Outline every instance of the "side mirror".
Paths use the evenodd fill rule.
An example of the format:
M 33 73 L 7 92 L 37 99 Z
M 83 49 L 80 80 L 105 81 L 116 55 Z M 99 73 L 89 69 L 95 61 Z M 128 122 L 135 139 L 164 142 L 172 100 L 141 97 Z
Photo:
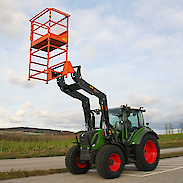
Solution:
M 146 125 L 149 126 L 149 123 L 147 121 Z

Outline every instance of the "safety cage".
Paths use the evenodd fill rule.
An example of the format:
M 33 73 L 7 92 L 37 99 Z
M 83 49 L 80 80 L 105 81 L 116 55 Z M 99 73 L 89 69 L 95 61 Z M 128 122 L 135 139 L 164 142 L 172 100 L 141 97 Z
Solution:
M 69 73 L 73 73 L 74 71 L 72 66 L 68 60 L 68 47 L 69 19 L 70 15 L 58 10 L 54 8 L 46 8 L 31 19 L 29 21 L 31 22 L 30 43 L 30 53 L 29 68 L 29 72 L 28 81 L 31 78 L 41 80 L 47 82 L 58 77 L 62 75 L 66 75 Z M 59 74 L 55 75 L 57 76 L 52 76 L 52 71 Z

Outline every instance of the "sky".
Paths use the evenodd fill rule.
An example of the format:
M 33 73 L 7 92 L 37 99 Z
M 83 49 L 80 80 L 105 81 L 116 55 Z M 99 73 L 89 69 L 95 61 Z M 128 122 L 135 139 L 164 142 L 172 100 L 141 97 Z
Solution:
M 171 123 L 176 130 L 183 121 L 183 22 L 183 0 L 133 0 L 129 1 L 121 0 L 94 0 L 90 1 L 86 0 L 54 0 L 50 1 L 46 0 L 0 0 L 1 4 L 0 9 L 0 82 L 0 128 L 22 127 L 45 128 L 59 130 L 78 131 L 84 129 L 84 116 L 80 101 L 76 100 L 61 92 L 54 79 L 46 85 L 45 82 L 33 80 L 28 81 L 28 72 L 30 37 L 30 19 L 44 9 L 53 7 L 71 15 L 69 26 L 69 59 L 73 65 L 81 65 L 82 78 L 91 84 L 107 95 L 108 103 L 108 108 L 118 107 L 123 104 L 127 104 L 130 106 L 142 106 L 147 110 L 144 114 L 145 121 L 151 123 L 148 125 L 159 134 L 165 133 L 165 124 Z M 91 105 L 92 109 L 99 108 L 98 99 L 91 95 Z

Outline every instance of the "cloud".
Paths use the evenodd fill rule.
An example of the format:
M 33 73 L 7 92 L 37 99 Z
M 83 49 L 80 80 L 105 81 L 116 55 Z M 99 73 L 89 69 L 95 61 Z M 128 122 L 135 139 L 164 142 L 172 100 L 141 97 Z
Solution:
M 143 0 L 139 0 L 132 4 L 135 8 L 135 15 L 139 18 L 141 18 L 146 21 L 149 22 L 149 25 L 154 27 L 156 29 L 162 29 L 167 28 L 172 30 L 179 29 L 181 30 L 183 26 L 183 12 L 182 8 L 178 2 L 178 1 L 165 0 L 159 1 L 160 0 L 149 1 Z
M 4 114 L 8 112 L 8 111 L 3 108 L 1 108 L 0 111 L 0 117 L 4 116 Z
M 135 105 L 135 106 L 139 107 L 137 106 L 147 106 L 155 104 L 160 102 L 160 97 L 158 96 L 153 96 L 149 94 L 145 94 L 141 93 L 142 94 L 137 95 L 139 96 L 131 95 L 121 103 L 128 104 L 131 106 Z
M 70 32 L 70 39 L 72 40 L 76 40 L 78 37 L 78 31 L 77 31 L 70 29 L 69 34 Z
M 84 46 L 79 48 L 80 50 L 83 54 L 82 53 L 83 56 L 82 57 L 84 61 L 90 61 L 91 58 L 99 56 L 98 55 L 98 53 L 95 48 L 91 45 L 88 44 Z
M 134 49 L 138 51 L 145 51 L 149 50 L 150 51 L 155 51 L 153 52 L 157 51 L 163 47 L 167 45 L 167 41 L 165 37 L 166 36 L 159 36 L 152 34 L 147 34 L 142 37 L 142 38 L 135 41 L 132 47 L 132 49 Z
M 0 13 L 0 25 L 1 23 L 0 33 L 1 35 L 5 35 L 8 39 L 20 37 L 24 34 L 23 30 L 25 30 L 25 26 L 28 19 L 28 18 L 24 12 L 17 11 L 15 7 L 13 6 L 15 5 L 13 0 L 1 0 Z
M 48 105 L 46 106 L 45 107 L 45 108 L 49 108 L 56 109 L 56 106 L 54 105 Z
M 22 109 L 18 109 L 17 114 L 16 112 L 15 116 L 24 116 L 26 113 L 26 111 Z
M 46 110 L 40 110 L 38 111 L 34 111 L 30 113 L 30 116 L 33 116 L 35 118 L 52 118 L 57 114 L 55 112 Z
M 22 98 L 19 96 L 15 96 L 13 100 L 17 102 L 18 101 Z
M 146 110 L 148 111 L 145 113 L 145 115 L 146 117 L 152 120 L 153 117 L 153 121 L 159 123 L 159 120 L 157 119 L 161 119 L 163 115 L 163 112 L 160 110 L 156 108 L 151 108 Z
M 1 108 L 0 111 L 0 123 L 1 127 L 7 127 L 5 128 L 9 127 L 22 126 L 22 125 L 24 126 L 27 120 L 26 121 L 26 116 L 28 113 L 28 112 L 22 109 L 19 109 L 15 111 L 16 108 L 12 107 L 7 108 L 9 109 Z
M 29 108 L 35 106 L 29 101 L 27 101 L 27 102 L 23 104 L 23 107 Z
M 94 8 L 82 9 L 77 9 L 72 12 L 71 27 L 72 30 L 77 32 L 77 39 L 72 42 L 71 39 L 72 47 L 72 54 L 74 59 L 81 60 L 81 55 L 88 55 L 87 58 L 95 54 L 95 61 L 92 58 L 92 62 L 98 62 L 96 56 L 98 57 L 102 55 L 105 58 L 106 55 L 114 55 L 118 50 L 121 54 L 122 50 L 127 48 L 127 44 L 131 44 L 131 42 L 135 36 L 139 33 L 140 29 L 131 21 L 127 21 L 124 17 L 115 15 L 115 13 L 111 13 L 111 5 L 102 5 L 100 6 L 95 6 Z M 86 47 L 84 50 L 80 49 L 78 53 L 78 47 Z M 85 53 L 86 48 L 89 53 Z M 108 61 L 108 59 L 105 60 Z
M 19 85 L 25 88 L 31 88 L 35 86 L 36 85 L 36 81 L 34 80 L 35 81 L 30 80 L 32 81 L 28 81 L 28 74 L 24 73 L 26 72 L 22 72 L 18 75 L 19 74 L 15 73 L 15 71 L 11 69 L 7 69 L 6 74 L 7 77 L 6 78 L 7 83 L 9 83 L 15 85 Z
M 10 115 L 8 116 L 3 120 L 7 122 L 6 123 L 8 122 L 9 123 L 14 127 L 16 122 L 17 126 L 21 126 L 20 122 L 25 122 L 25 121 L 22 117 L 18 117 L 13 115 Z
M 0 97 L 0 101 L 5 101 L 6 99 L 4 97 Z
M 28 115 L 32 122 L 28 123 L 31 124 L 36 123 L 37 126 L 44 127 L 46 126 L 50 128 L 58 129 L 62 130 L 67 129 L 73 129 L 74 131 L 78 131 L 76 130 L 83 128 L 84 122 L 84 117 L 81 110 L 80 111 L 73 109 L 65 110 L 67 109 L 60 111 L 44 110 L 39 110 L 31 112 Z
M 144 113 L 145 121 L 150 123 L 150 127 L 154 130 L 159 134 L 161 134 L 165 133 L 165 124 L 172 124 L 174 130 L 179 128 L 180 127 L 180 123 L 182 123 L 183 114 L 183 110 L 182 112 L 176 111 L 169 111 L 169 113 L 165 112 L 161 112 L 163 111 L 155 108 L 150 109 L 150 108 L 146 110 L 148 111 Z M 175 131 L 174 132 L 175 134 Z

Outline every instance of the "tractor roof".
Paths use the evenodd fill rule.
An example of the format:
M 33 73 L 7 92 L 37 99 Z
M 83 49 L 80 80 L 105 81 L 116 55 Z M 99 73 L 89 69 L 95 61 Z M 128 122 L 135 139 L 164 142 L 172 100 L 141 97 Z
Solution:
M 138 110 L 143 112 L 147 112 L 146 111 L 143 107 L 132 107 L 125 105 L 121 105 L 120 108 L 123 109 L 128 108 L 126 109 L 134 110 Z
M 124 105 L 119 106 L 121 107 L 115 108 L 110 108 L 109 111 L 111 113 L 119 113 L 120 110 L 126 109 L 139 111 L 146 112 L 146 110 L 142 107 L 131 107 Z

